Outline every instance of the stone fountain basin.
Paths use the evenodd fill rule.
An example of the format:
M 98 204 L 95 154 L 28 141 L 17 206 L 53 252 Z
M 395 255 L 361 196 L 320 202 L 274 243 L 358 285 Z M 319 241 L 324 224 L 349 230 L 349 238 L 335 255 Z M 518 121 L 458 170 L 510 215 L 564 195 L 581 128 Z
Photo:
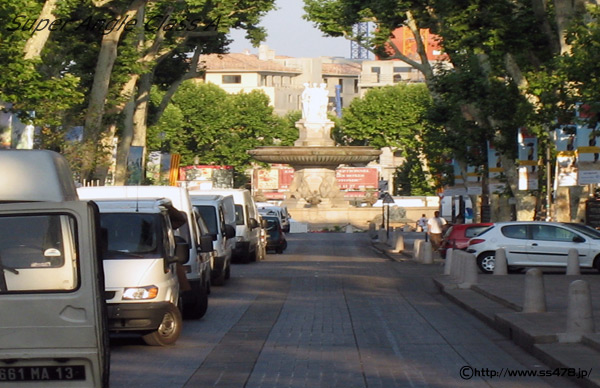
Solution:
M 324 167 L 334 168 L 341 164 L 345 164 L 357 166 L 363 166 L 375 159 L 381 154 L 381 151 L 368 146 L 283 146 L 279 147 L 258 147 L 247 152 L 257 160 L 269 163 L 283 163 L 298 167 Z

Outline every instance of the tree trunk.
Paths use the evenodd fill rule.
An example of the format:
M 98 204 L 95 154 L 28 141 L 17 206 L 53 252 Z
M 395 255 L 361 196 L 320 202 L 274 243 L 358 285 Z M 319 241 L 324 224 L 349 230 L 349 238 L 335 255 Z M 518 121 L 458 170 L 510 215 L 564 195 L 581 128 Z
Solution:
M 152 82 L 152 73 L 146 73 L 141 75 L 138 87 L 138 94 L 135 103 L 135 107 L 133 115 L 133 136 L 131 144 L 133 146 L 138 146 L 143 147 L 142 161 L 146 161 L 147 125 L 147 118 L 149 103 L 149 99 Z
M 39 58 L 44 47 L 49 37 L 51 31 L 48 27 L 54 19 L 53 13 L 57 6 L 58 0 L 46 0 L 39 16 L 36 22 L 36 27 L 39 22 L 39 28 L 35 31 L 27 41 L 24 48 L 24 59 L 30 59 Z M 46 19 L 45 25 L 41 20 Z
M 117 151 L 115 179 L 115 185 L 125 185 L 127 181 L 128 176 L 127 163 L 131 144 L 132 146 L 133 131 L 133 115 L 135 104 L 135 102 L 133 95 L 125 106 L 124 111 L 125 115 L 124 124 L 118 144 Z
M 105 107 L 112 71 L 117 55 L 118 43 L 125 28 L 115 28 L 110 32 L 103 36 L 100 51 L 97 62 L 87 111 L 86 113 L 84 131 L 84 141 L 97 144 L 103 131 L 102 125 Z M 148 0 L 133 0 L 130 4 L 127 10 L 117 17 L 129 20 L 137 13 L 139 9 Z M 95 167 L 95 165 L 84 167 L 84 173 L 91 174 Z M 94 161 L 101 157 L 105 150 L 98 149 L 99 156 L 95 154 Z

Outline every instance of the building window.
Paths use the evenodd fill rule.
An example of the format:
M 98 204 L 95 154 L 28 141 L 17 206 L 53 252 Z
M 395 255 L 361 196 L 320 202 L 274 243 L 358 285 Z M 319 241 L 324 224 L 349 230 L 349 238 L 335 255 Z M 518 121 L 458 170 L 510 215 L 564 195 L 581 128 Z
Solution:
M 266 86 L 267 84 L 267 76 L 263 75 L 261 75 L 260 80 L 260 86 Z
M 372 67 L 371 70 L 372 73 L 377 73 L 378 75 L 381 71 L 381 68 L 379 67 Z
M 241 82 L 241 75 L 223 75 L 222 78 L 222 83 L 225 84 L 240 84 Z
M 359 83 L 358 79 L 355 79 L 354 82 L 354 93 L 359 93 L 359 87 L 358 85 Z

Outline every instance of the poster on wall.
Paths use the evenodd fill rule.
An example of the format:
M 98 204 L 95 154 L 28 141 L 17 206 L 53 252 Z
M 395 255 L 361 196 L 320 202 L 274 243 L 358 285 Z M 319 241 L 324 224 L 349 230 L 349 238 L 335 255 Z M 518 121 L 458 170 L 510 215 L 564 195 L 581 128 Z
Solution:
M 592 124 L 592 126 L 586 125 L 578 125 L 576 138 L 577 152 L 578 184 L 583 185 L 600 183 L 600 129 L 597 124 Z
M 539 168 L 538 164 L 538 141 L 537 137 L 529 133 L 526 128 L 519 128 L 518 135 L 518 190 L 538 190 L 538 172 Z
M 554 132 L 554 140 L 557 152 L 556 165 L 556 186 L 562 187 L 573 186 L 577 185 L 578 176 L 577 159 L 575 150 L 576 146 L 575 142 L 577 129 L 574 124 L 559 126 Z
M 502 192 L 506 189 L 506 184 L 501 181 L 501 176 L 504 171 L 501 161 L 500 156 L 500 152 L 496 150 L 492 142 L 488 142 L 487 145 L 488 151 L 489 191 L 491 193 L 497 194 Z

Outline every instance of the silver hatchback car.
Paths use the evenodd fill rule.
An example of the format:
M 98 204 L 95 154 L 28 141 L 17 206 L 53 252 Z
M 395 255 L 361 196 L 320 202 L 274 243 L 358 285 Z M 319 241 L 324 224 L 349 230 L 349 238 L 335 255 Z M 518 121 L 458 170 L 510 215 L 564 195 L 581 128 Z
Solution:
M 513 222 L 501 222 L 497 223 L 470 240 L 466 251 L 472 253 L 476 256 L 478 266 L 483 273 L 492 273 L 495 266 L 495 255 L 498 248 L 505 248 L 508 267 L 516 268 L 537 266 L 558 267 L 566 267 L 567 263 L 569 250 L 574 248 L 578 251 L 580 267 L 585 268 L 597 268 L 600 272 L 600 232 L 583 224 L 535 221 L 517 221 Z

